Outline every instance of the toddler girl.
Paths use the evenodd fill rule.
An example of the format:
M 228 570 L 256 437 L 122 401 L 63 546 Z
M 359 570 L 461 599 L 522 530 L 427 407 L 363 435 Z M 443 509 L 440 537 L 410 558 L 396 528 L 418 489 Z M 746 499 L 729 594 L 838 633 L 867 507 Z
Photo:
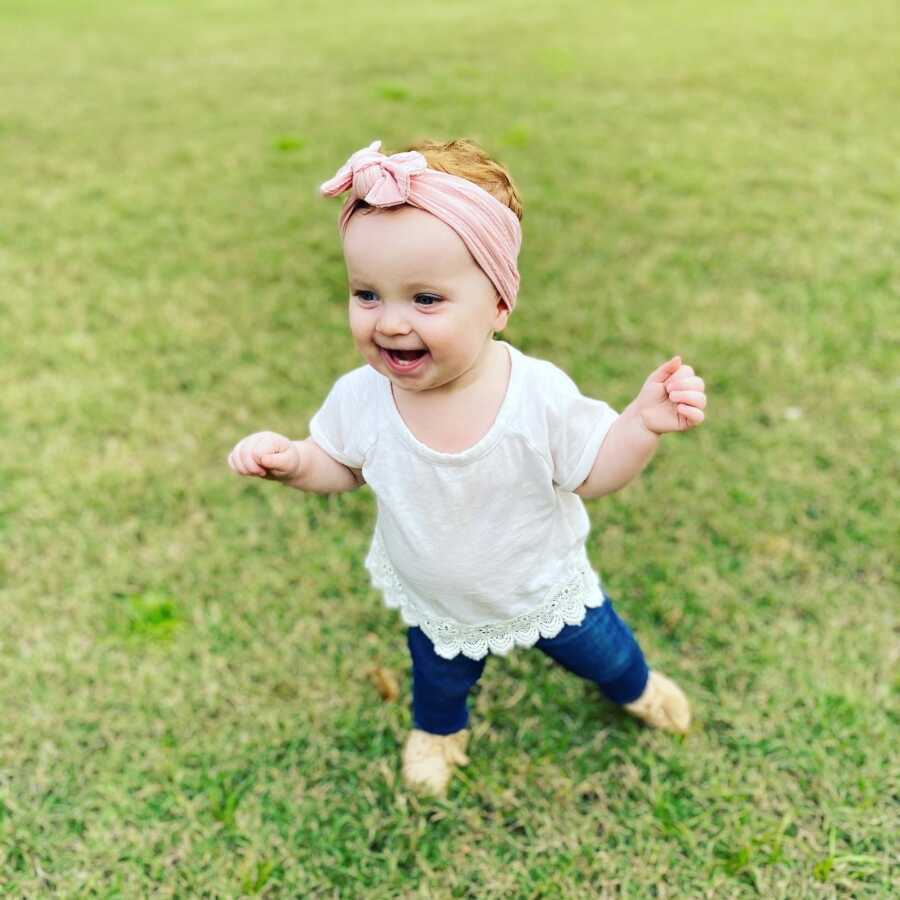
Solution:
M 352 490 L 368 482 L 377 499 L 377 521 L 365 564 L 388 607 L 397 608 L 406 624 L 412 671 L 412 729 L 403 745 L 403 779 L 413 789 L 444 795 L 455 764 L 467 763 L 468 695 L 485 668 L 487 652 L 504 655 L 515 646 L 536 646 L 567 669 L 595 683 L 605 696 L 651 726 L 684 733 L 691 719 L 687 698 L 674 682 L 648 666 L 631 631 L 618 616 L 585 552 L 589 521 L 582 500 L 617 491 L 642 471 L 664 433 L 686 430 L 704 421 L 704 382 L 677 355 L 653 372 L 629 406 L 619 415 L 604 402 L 583 396 L 569 376 L 550 362 L 527 355 L 494 335 L 504 328 L 517 302 L 522 205 L 507 172 L 470 140 L 443 144 L 425 140 L 406 152 L 385 156 L 378 141 L 356 152 L 319 191 L 330 197 L 350 190 L 338 221 L 349 283 L 349 327 L 365 364 L 339 377 L 309 425 L 310 437 L 298 442 L 271 432 L 258 432 L 238 441 L 227 461 L 236 474 L 274 479 L 297 489 L 324 494 Z

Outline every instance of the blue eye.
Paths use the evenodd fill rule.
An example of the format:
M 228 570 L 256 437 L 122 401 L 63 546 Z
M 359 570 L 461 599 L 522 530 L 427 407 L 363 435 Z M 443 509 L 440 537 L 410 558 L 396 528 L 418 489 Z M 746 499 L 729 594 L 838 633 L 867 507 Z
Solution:
M 442 298 L 436 296 L 420 294 L 416 296 L 416 301 L 418 305 L 428 308 L 432 307 L 442 302 Z M 366 290 L 356 290 L 353 295 L 357 297 L 363 302 L 374 302 L 374 292 Z

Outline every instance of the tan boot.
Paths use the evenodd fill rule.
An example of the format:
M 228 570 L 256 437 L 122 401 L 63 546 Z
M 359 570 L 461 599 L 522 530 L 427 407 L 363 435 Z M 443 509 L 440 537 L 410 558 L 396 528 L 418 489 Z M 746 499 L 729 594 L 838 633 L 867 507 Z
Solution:
M 637 700 L 624 705 L 624 710 L 641 719 L 650 726 L 678 733 L 687 733 L 691 719 L 690 706 L 684 693 L 672 680 L 656 671 L 651 671 L 644 692 Z
M 468 728 L 448 735 L 433 734 L 414 728 L 408 735 L 403 749 L 402 772 L 406 785 L 419 793 L 430 794 L 443 798 L 452 775 L 454 765 L 465 765 L 470 761 L 464 752 L 470 733 Z

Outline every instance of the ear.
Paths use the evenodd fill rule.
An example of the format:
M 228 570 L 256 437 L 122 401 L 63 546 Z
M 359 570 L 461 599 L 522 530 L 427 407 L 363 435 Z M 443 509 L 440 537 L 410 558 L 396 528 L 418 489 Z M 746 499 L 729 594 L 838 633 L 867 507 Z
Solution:
M 496 294 L 497 301 L 493 326 L 495 331 L 501 331 L 506 326 L 510 313 L 510 311 L 503 300 Z

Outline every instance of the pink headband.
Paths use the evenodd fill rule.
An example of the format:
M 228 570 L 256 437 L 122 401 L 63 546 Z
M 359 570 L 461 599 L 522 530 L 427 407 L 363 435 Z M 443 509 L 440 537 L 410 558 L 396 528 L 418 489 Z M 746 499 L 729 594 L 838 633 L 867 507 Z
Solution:
M 339 230 L 343 239 L 350 218 L 361 201 L 377 207 L 388 207 L 406 203 L 432 214 L 454 229 L 464 242 L 475 260 L 493 284 L 511 313 L 515 305 L 520 281 L 517 260 L 522 238 L 519 220 L 509 208 L 475 183 L 463 178 L 428 168 L 426 159 L 420 152 L 412 151 L 387 156 L 377 151 L 382 141 L 378 140 L 355 152 L 331 179 L 319 185 L 323 196 L 336 196 L 350 189 L 339 219 Z

